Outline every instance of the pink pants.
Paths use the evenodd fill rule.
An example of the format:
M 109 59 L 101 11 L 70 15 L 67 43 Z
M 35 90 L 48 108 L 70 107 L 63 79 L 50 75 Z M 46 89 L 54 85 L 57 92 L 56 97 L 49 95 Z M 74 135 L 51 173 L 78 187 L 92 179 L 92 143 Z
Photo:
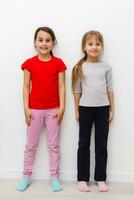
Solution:
M 47 134 L 47 143 L 49 151 L 50 159 L 49 168 L 51 177 L 58 177 L 59 175 L 60 155 L 59 141 L 60 135 L 60 127 L 58 123 L 57 124 L 57 119 L 53 117 L 58 108 L 53 108 L 55 109 L 42 109 L 44 110 L 31 109 L 34 116 L 34 118 L 31 122 L 30 126 L 28 126 L 27 131 L 27 142 L 25 147 L 24 156 L 24 170 L 23 172 L 24 176 L 30 176 L 32 175 L 32 171 L 38 145 L 41 132 L 42 129 L 44 125 L 46 126 Z

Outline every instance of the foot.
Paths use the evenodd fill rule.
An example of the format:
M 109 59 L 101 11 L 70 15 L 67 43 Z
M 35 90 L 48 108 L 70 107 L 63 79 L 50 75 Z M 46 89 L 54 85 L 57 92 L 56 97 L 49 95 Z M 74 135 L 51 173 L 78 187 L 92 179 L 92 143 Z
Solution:
M 103 181 L 97 181 L 98 188 L 100 192 L 107 192 L 109 189 L 105 182 Z
M 53 192 L 58 192 L 62 190 L 63 190 L 59 180 L 57 179 L 55 179 L 51 181 L 51 185 Z
M 27 188 L 30 184 L 30 178 L 28 177 L 24 177 L 17 187 L 16 189 L 19 191 L 23 191 L 27 189 Z
M 90 188 L 89 187 L 85 181 L 79 181 L 78 183 L 78 187 L 79 191 L 86 192 L 90 192 Z

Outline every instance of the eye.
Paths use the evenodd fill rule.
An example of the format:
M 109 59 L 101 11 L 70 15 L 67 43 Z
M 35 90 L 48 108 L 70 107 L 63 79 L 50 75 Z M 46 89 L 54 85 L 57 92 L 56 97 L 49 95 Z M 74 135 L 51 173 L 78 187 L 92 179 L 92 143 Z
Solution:
M 101 43 L 96 43 L 97 46 L 101 46 Z
M 47 39 L 46 42 L 51 42 L 51 39 Z
M 94 44 L 90 42 L 88 45 L 91 46 Z
M 41 42 L 44 40 L 40 38 L 39 37 L 38 41 Z

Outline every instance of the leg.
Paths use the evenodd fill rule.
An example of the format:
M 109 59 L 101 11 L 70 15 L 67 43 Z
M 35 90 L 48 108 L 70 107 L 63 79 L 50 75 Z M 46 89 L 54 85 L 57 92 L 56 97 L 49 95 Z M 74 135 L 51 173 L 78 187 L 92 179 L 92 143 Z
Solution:
M 31 120 L 31 124 L 27 129 L 27 143 L 25 147 L 24 158 L 24 172 L 23 170 L 24 177 L 20 183 L 17 187 L 17 190 L 22 191 L 26 190 L 27 188 L 30 184 L 30 179 L 32 172 L 32 170 L 34 162 L 37 149 L 39 140 L 39 138 L 44 121 L 43 112 L 40 110 L 32 110 L 34 116 L 34 120 Z
M 53 177 L 59 177 L 60 165 L 60 149 L 59 145 L 60 135 L 60 126 L 57 122 L 57 119 L 53 117 L 57 109 L 47 109 L 45 115 L 45 123 L 47 131 L 47 140 L 49 152 L 50 158 L 50 165 L 49 167 L 50 171 L 50 175 Z
M 77 178 L 79 182 L 82 181 L 87 182 L 89 181 L 90 171 L 90 147 L 91 129 L 93 124 L 94 116 L 94 109 L 90 107 L 84 107 L 80 106 L 79 109 L 79 117 L 80 115 L 79 122 L 79 137 L 78 148 L 77 159 L 78 173 Z
M 57 122 L 57 120 L 58 119 L 54 118 L 54 115 L 57 110 L 57 108 L 55 109 L 50 109 L 46 110 L 45 115 L 45 121 L 47 132 L 47 139 L 49 152 L 50 158 L 50 163 L 49 170 L 50 168 L 50 173 L 52 180 L 51 185 L 52 183 L 52 190 L 55 192 L 62 190 L 61 184 L 60 183 L 58 179 L 59 178 L 60 170 L 60 147 L 59 143 L 60 137 L 60 126 Z
M 38 145 L 41 131 L 43 126 L 44 120 L 43 110 L 34 110 L 34 109 L 32 110 L 34 117 L 34 118 L 31 122 L 30 126 L 28 126 L 27 131 L 27 142 L 25 147 L 24 156 L 24 170 L 23 172 L 24 176 L 28 176 L 30 177 L 32 173 L 32 170 L 35 158 Z
M 96 163 L 95 168 L 95 180 L 96 180 L 100 191 L 107 191 L 108 189 L 108 188 L 105 183 L 106 179 L 106 175 L 107 159 L 107 143 L 109 127 L 108 116 L 109 118 L 109 106 L 105 106 L 101 107 L 98 107 L 96 112 L 95 125 L 95 159 Z

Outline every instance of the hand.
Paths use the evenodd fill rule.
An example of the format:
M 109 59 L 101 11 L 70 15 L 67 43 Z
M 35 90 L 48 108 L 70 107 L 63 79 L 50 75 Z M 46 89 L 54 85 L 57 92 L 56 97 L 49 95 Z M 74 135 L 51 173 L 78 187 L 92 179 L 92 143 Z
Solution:
M 34 119 L 33 113 L 32 113 L 31 109 L 27 108 L 26 110 L 25 108 L 25 117 L 26 123 L 29 127 L 31 123 L 31 119 Z
M 79 111 L 77 110 L 75 110 L 75 117 L 78 122 L 79 120 Z
M 111 110 L 109 112 L 109 117 L 108 121 L 111 122 L 113 120 L 114 116 L 114 112 L 115 111 Z
M 63 118 L 64 113 L 64 109 L 59 109 L 54 115 L 54 119 L 56 117 L 57 118 L 57 122 L 60 124 Z

